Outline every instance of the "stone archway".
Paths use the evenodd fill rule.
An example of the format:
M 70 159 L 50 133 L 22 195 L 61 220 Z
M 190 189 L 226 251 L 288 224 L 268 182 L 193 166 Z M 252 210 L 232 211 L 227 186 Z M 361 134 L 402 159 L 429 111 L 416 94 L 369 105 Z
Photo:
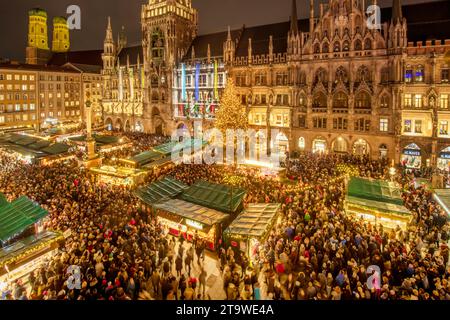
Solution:
M 370 153 L 370 147 L 369 143 L 365 140 L 361 138 L 359 139 L 357 139 L 353 144 L 353 154 L 358 156 L 369 155 Z
M 337 137 L 332 143 L 331 148 L 332 152 L 337 153 L 347 153 L 348 151 L 348 143 L 346 139 L 342 137 Z
M 155 107 L 152 110 L 152 119 L 154 131 L 154 133 L 158 135 L 164 135 L 165 123 L 160 114 L 159 108 Z

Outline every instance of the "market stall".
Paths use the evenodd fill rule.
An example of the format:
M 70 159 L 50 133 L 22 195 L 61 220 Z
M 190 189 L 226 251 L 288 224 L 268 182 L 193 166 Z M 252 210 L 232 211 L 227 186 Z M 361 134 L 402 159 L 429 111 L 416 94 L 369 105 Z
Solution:
M 105 166 L 98 167 L 93 167 L 88 170 L 94 175 L 96 182 L 101 183 L 107 183 L 115 185 L 126 186 L 134 186 L 143 182 L 144 182 L 147 172 L 142 170 L 124 167 L 116 166 Z
M 404 206 L 400 188 L 396 183 L 379 180 L 352 177 L 348 183 L 348 187 L 345 202 L 345 208 L 347 213 L 364 220 L 373 224 L 379 224 L 388 229 L 394 229 L 398 226 L 405 231 L 412 218 L 410 211 Z
M 450 189 L 436 189 L 434 190 L 434 194 L 433 196 L 435 200 L 436 200 L 449 216 L 450 216 Z
M 149 206 L 174 198 L 179 195 L 185 190 L 188 189 L 188 186 L 178 180 L 174 179 L 170 177 L 166 177 L 161 180 L 154 182 L 149 185 L 140 188 L 134 191 L 134 194 L 145 204 Z
M 48 214 L 48 212 L 25 196 L 18 198 L 12 202 L 8 202 L 5 196 L 0 193 L 0 285 L 9 284 L 27 275 L 32 271 L 45 259 L 53 255 L 58 249 L 59 245 L 59 241 L 63 239 L 61 234 L 42 230 L 42 222 Z
M 253 260 L 254 256 L 258 253 L 258 248 L 266 239 L 269 233 L 276 221 L 280 210 L 280 204 L 267 203 L 262 203 L 260 204 L 249 204 L 248 208 L 231 223 L 229 227 L 225 230 L 224 235 L 225 243 L 245 253 Z
M 186 240 L 191 241 L 195 234 L 201 239 L 206 242 L 206 248 L 213 251 L 217 248 L 224 227 L 230 218 L 228 214 L 179 199 L 171 199 L 154 205 L 158 217 L 158 221 L 164 225 L 170 234 L 178 237 L 181 234 Z

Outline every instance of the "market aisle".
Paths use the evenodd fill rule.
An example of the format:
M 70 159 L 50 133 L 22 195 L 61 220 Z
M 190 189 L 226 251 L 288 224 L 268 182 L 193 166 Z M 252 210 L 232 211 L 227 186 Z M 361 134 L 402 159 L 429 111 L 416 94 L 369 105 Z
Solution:
M 216 254 L 205 250 L 205 259 L 204 264 L 207 275 L 206 280 L 206 296 L 209 296 L 213 300 L 222 300 L 226 299 L 226 295 L 223 286 L 223 281 L 218 261 Z M 194 261 L 192 265 L 193 266 L 191 275 L 198 279 L 201 271 L 201 269 L 197 262 L 197 257 L 198 256 L 194 255 Z M 183 245 L 185 252 L 193 245 L 191 243 L 184 241 Z M 179 247 L 180 243 L 176 237 L 173 237 L 176 239 L 175 252 L 178 252 Z M 176 274 L 175 263 L 172 267 L 173 274 Z M 199 293 L 199 288 L 200 286 L 198 282 L 196 292 Z M 183 257 L 183 261 L 184 263 L 185 253 Z M 186 272 L 185 268 L 183 268 L 183 272 Z

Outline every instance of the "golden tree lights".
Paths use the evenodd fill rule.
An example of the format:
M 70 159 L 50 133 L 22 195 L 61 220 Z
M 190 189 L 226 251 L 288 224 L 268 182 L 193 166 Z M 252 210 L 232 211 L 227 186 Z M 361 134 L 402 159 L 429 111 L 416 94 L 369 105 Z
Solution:
M 216 114 L 215 127 L 224 133 L 227 129 L 236 130 L 241 129 L 246 131 L 248 123 L 246 111 L 242 106 L 239 98 L 237 92 L 234 82 L 231 78 L 228 78 L 226 86 L 220 102 L 220 107 Z

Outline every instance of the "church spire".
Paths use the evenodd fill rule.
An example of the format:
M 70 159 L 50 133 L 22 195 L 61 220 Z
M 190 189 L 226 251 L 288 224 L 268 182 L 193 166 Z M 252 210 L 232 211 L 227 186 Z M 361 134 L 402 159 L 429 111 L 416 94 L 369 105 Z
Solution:
M 402 9 L 401 0 L 393 0 L 392 11 L 392 18 L 393 22 L 401 21 L 403 17 L 402 14 Z
M 231 29 L 229 25 L 228 28 L 227 40 L 230 41 L 232 40 L 231 33 Z
M 291 25 L 290 30 L 292 33 L 296 33 L 298 30 L 298 26 L 297 9 L 297 5 L 296 0 L 292 0 L 292 4 L 291 21 Z

